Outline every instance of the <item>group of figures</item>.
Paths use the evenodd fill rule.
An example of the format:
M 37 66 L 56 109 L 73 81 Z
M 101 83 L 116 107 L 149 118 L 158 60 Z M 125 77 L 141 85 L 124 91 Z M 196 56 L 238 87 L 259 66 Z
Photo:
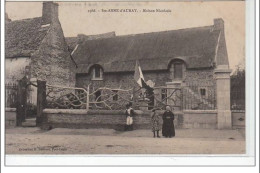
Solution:
M 166 109 L 162 116 L 163 122 L 162 127 L 161 129 L 160 120 L 160 116 L 157 111 L 157 109 L 153 109 L 151 115 L 151 125 L 154 139 L 156 137 L 160 138 L 159 132 L 162 128 L 162 135 L 167 138 L 169 137 L 170 138 L 175 136 L 174 117 L 174 115 L 172 111 L 171 110 L 170 106 L 166 106 Z M 134 114 L 135 114 L 133 109 L 131 106 L 131 104 L 127 104 L 126 107 L 126 122 L 125 131 L 133 130 L 133 118 Z

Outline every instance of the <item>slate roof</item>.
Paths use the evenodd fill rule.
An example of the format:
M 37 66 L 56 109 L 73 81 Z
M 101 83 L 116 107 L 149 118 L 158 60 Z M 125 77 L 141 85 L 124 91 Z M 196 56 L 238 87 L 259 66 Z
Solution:
M 31 55 L 34 51 L 38 49 L 38 48 L 48 31 L 49 27 L 47 24 L 45 27 L 42 27 L 42 18 L 40 17 L 36 17 L 38 18 L 34 18 L 21 20 L 14 21 L 7 23 L 5 29 L 6 29 L 5 34 L 5 52 L 6 58 L 13 57 L 31 56 Z
M 201 27 L 168 31 L 130 35 L 111 37 L 113 38 L 99 39 L 86 41 L 79 45 L 76 51 L 74 52 L 73 57 L 78 65 L 77 73 L 88 73 L 88 71 L 93 64 L 99 64 L 104 68 L 104 72 L 129 72 L 134 71 L 136 60 L 139 60 L 141 67 L 143 71 L 158 70 L 167 70 L 170 61 L 177 58 L 184 60 L 188 68 L 206 68 L 213 67 L 220 30 L 214 30 L 212 26 L 204 26 L 206 27 Z

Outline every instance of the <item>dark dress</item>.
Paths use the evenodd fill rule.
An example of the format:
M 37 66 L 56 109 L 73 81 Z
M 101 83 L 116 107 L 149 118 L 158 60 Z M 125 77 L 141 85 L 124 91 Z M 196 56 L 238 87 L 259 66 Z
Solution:
M 165 111 L 162 117 L 163 119 L 162 134 L 163 136 L 168 137 L 174 137 L 175 135 L 175 130 L 173 121 L 174 119 L 174 114 L 170 111 Z

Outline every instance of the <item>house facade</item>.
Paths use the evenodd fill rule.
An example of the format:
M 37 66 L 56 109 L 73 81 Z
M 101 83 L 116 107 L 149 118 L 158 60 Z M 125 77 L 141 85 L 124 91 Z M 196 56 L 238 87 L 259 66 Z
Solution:
M 95 106 L 100 110 L 102 103 L 111 108 L 112 104 L 121 106 L 130 101 L 135 102 L 136 100 L 140 103 L 135 109 L 151 109 L 161 104 L 171 105 L 176 111 L 195 110 L 192 114 L 197 114 L 196 110 L 202 110 L 201 114 L 207 114 L 219 128 L 231 128 L 230 97 L 230 71 L 225 36 L 223 19 L 214 19 L 213 25 L 201 27 L 130 35 L 117 36 L 114 32 L 91 36 L 81 35 L 75 37 L 65 38 L 58 17 L 58 4 L 51 2 L 43 2 L 42 17 L 13 21 L 6 16 L 5 58 L 6 74 L 6 81 L 14 83 L 26 76 L 33 82 L 40 80 L 46 81 L 48 85 L 55 85 L 64 86 L 76 91 L 73 87 L 84 88 L 88 95 L 83 101 L 88 104 L 92 103 L 91 108 Z M 153 97 L 148 98 L 145 92 L 138 85 L 134 78 L 136 62 L 139 62 L 145 80 L 153 89 Z M 184 113 L 188 122 L 195 116 Z M 78 97 L 77 92 L 72 92 L 73 96 Z M 203 121 L 201 117 L 197 118 Z
M 83 41 L 78 44 L 75 48 L 72 55 L 78 67 L 76 71 L 76 86 L 86 88 L 90 85 L 90 91 L 94 91 L 98 88 L 106 87 L 111 88 L 130 89 L 139 87 L 134 79 L 134 73 L 136 61 L 139 61 L 145 80 L 154 84 L 153 88 L 161 88 L 153 91 L 155 92 L 155 103 L 162 100 L 171 94 L 171 88 L 180 87 L 185 88 L 182 92 L 182 99 L 180 105 L 181 109 L 216 109 L 217 105 L 216 70 L 219 68 L 229 70 L 229 65 L 224 30 L 224 21 L 221 19 L 215 19 L 213 25 L 201 27 L 159 32 L 120 36 L 114 36 L 107 38 L 101 38 Z M 98 91 L 96 98 L 100 97 L 102 91 Z
M 6 14 L 5 51 L 6 81 L 8 83 L 15 83 L 26 75 L 31 81 L 41 80 L 45 80 L 48 84 L 57 85 L 75 86 L 75 64 L 73 61 L 67 46 L 61 25 L 58 18 L 58 4 L 51 2 L 43 2 L 42 15 L 41 17 L 12 21 L 10 20 Z

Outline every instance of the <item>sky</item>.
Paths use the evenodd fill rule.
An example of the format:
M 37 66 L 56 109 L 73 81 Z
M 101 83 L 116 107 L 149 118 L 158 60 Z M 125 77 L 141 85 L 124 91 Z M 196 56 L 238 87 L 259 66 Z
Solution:
M 230 68 L 234 70 L 238 64 L 243 66 L 245 59 L 245 2 L 241 1 L 226 1 L 224 2 L 215 1 L 211 2 L 57 2 L 59 5 L 59 19 L 62 26 L 65 37 L 77 36 L 79 34 L 92 35 L 115 31 L 117 35 L 122 35 L 172 30 L 202 26 L 213 25 L 214 18 L 223 18 L 225 25 L 225 32 Z M 42 15 L 42 2 L 6 2 L 6 12 L 11 20 L 17 20 L 29 18 L 38 17 Z M 122 12 L 101 12 L 102 9 L 137 9 L 138 13 Z M 172 12 L 142 12 L 144 8 L 150 10 L 161 9 L 169 10 Z M 88 12 L 93 9 L 97 11 L 92 13 Z

